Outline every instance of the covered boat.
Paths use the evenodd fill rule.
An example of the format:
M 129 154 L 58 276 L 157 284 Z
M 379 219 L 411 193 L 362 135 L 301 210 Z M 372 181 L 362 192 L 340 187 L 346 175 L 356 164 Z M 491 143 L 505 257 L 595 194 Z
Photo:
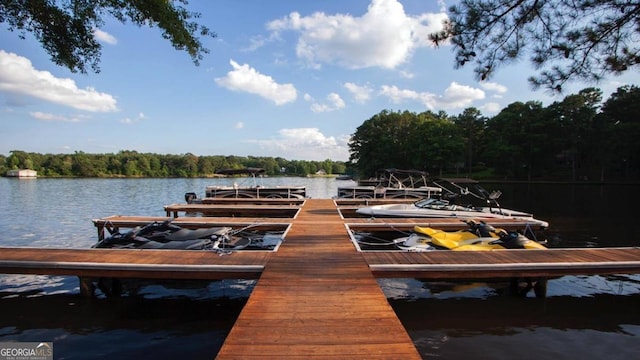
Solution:
M 438 197 L 423 198 L 411 204 L 393 204 L 375 205 L 357 209 L 356 213 L 366 216 L 375 217 L 400 217 L 433 218 L 484 219 L 511 219 L 522 220 L 526 225 L 544 228 L 548 227 L 548 222 L 534 218 L 533 214 L 501 207 L 497 200 L 501 196 L 502 192 L 498 190 L 490 193 L 480 185 L 478 181 L 470 179 L 441 179 L 432 179 L 432 183 L 442 189 L 442 195 Z M 481 201 L 484 205 L 473 205 Z
M 358 180 L 357 185 L 345 186 L 338 187 L 337 198 L 344 199 L 373 199 L 377 198 L 398 199 L 416 199 L 440 195 L 442 191 L 441 187 L 430 184 L 428 172 L 416 170 L 404 170 L 392 168 L 377 170 L 375 178 Z
M 258 184 L 258 178 L 262 178 L 267 171 L 262 168 L 255 168 L 250 167 L 239 169 L 224 169 L 217 172 L 218 175 L 229 176 L 239 179 L 243 179 L 244 184 L 240 184 L 234 181 L 231 185 L 210 185 L 205 188 L 205 198 L 267 198 L 302 199 L 306 198 L 306 186 L 290 186 L 286 185 L 278 186 L 266 186 L 263 184 Z M 189 192 L 185 194 L 186 203 L 196 203 L 201 202 L 195 193 Z
M 448 218 L 471 219 L 512 219 L 523 220 L 526 224 L 531 226 L 548 227 L 548 222 L 536 219 L 531 214 L 515 210 L 492 207 L 479 207 L 458 205 L 452 204 L 446 200 L 434 198 L 425 198 L 410 204 L 392 204 L 376 205 L 360 208 L 356 210 L 357 214 L 373 217 L 402 217 L 425 218 Z

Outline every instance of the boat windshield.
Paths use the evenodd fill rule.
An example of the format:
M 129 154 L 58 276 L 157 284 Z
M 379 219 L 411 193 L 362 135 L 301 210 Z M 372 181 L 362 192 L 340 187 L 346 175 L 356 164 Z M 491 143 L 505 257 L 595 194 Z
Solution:
M 421 208 L 428 208 L 441 207 L 449 205 L 449 201 L 440 199 L 432 198 L 424 198 L 414 203 L 415 206 Z

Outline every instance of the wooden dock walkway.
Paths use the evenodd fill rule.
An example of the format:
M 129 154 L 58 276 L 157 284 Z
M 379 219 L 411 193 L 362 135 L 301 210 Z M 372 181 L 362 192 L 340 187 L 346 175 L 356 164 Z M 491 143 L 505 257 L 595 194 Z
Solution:
M 218 355 L 217 359 L 258 358 L 268 357 L 279 358 L 333 357 L 344 359 L 354 358 L 363 359 L 385 358 L 420 359 L 418 352 L 378 285 L 362 256 L 355 252 L 345 227 L 333 202 L 327 199 L 307 202 L 293 224 L 284 244 L 271 258 L 251 295 Z

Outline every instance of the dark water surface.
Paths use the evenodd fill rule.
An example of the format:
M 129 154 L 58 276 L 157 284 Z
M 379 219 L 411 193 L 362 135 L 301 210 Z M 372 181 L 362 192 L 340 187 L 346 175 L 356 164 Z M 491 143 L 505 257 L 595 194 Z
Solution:
M 615 276 L 569 276 L 549 281 L 547 299 L 517 298 L 506 294 L 507 284 L 425 282 L 418 279 L 380 279 L 379 283 L 424 358 L 463 359 L 632 359 L 640 355 L 640 276 L 620 274 Z M 0 341 L 53 341 L 55 359 L 143 358 L 166 359 L 210 359 L 215 356 L 255 285 L 251 280 L 228 280 L 217 282 L 126 282 L 127 295 L 119 298 L 98 297 L 90 299 L 80 298 L 77 278 L 17 275 L 0 275 Z M 184 192 L 195 191 L 202 197 L 205 186 L 227 181 L 212 179 L 46 179 L 24 180 L 0 178 L 0 246 L 17 246 L 87 248 L 96 242 L 97 233 L 90 219 L 114 215 L 164 215 L 163 205 L 184 202 Z M 640 212 L 640 187 L 633 185 L 484 184 L 487 189 L 502 189 L 501 203 L 506 207 L 526 210 L 551 223 L 548 235 L 550 247 L 587 247 L 640 246 L 637 223 Z M 346 184 L 332 179 L 271 178 L 263 180 L 265 185 L 306 185 L 309 197 L 328 198 L 336 194 L 336 184 Z

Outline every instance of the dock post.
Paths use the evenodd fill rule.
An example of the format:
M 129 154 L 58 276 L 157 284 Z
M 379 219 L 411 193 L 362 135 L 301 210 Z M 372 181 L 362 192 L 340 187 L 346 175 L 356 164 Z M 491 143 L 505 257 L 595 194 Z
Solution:
M 79 275 L 80 293 L 83 297 L 91 297 L 94 295 L 95 287 L 91 278 L 80 276 Z
M 538 278 L 512 278 L 510 281 L 510 293 L 519 296 L 526 297 L 529 292 L 533 290 L 536 298 L 546 298 L 547 290 L 547 285 L 548 279 L 543 277 Z
M 547 285 L 548 279 L 546 278 L 538 278 L 535 283 L 533 288 L 535 294 L 537 298 L 546 298 L 547 294 Z

